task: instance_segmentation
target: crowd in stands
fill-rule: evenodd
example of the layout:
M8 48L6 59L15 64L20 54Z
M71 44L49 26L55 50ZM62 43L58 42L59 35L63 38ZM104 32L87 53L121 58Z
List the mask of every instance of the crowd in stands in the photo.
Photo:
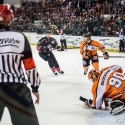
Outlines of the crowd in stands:
M125 0L106 0L102 3L100 3L96 0L46 0L44 4L42 1L36 2L23 2L21 6L18 8L14 7L12 4L12 8L14 12L15 16L14 22L12 23L11 28L12 29L17 30L23 32L36 32L39 34L44 34L46 30L50 30L54 33L52 34L57 34L56 30L59 29L63 29L66 34L71 35L75 35L80 36L89 31L91 32L93 36L99 36L103 35L112 36L116 36L115 31L119 31L120 28L125 28Z

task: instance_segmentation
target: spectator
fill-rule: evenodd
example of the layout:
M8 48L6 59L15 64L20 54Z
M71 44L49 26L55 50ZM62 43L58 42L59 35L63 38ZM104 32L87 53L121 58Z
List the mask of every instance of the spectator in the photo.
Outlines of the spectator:
M108 30L107 29L107 34L105 35L109 36L113 36L114 34L114 33L111 28L110 26Z
M98 36L98 30L94 27L92 32L92 36Z
M22 27L21 25L28 25L26 24L32 23L33 29L27 27L29 30L30 31L37 31L38 26L36 24L35 22L41 20L43 24L44 24L46 28L49 28L48 25L53 24L57 26L58 29L64 28L63 27L65 23L67 26L66 29L66 34L74 34L78 35L80 33L81 36L81 31L72 31L72 29L77 29L78 26L76 25L80 24L81 27L89 27L89 29L92 33L92 31L95 26L99 28L98 29L100 32L100 27L101 25L105 25L105 31L108 27L112 27L113 30L117 29L117 27L120 27L125 25L125 20L124 16L125 10L124 6L120 3L116 4L116 2L110 2L114 0L111 0L106 3L102 4L100 4L95 1L85 2L87 1L81 0L73 0L75 1L67 0L61 1L61 2L57 0L53 0L53 2L48 0L48 2L47 0L44 7L42 1L36 2L31 1L25 2L23 2L22 6L19 8L15 8L15 10L14 12L16 16L16 20L13 22L12 27L13 28L18 30L27 31L27 30L25 26ZM112 14L107 17L102 16L105 14ZM43 30L42 27L43 26L39 26L41 28L41 32ZM18 22L20 25L20 26L17 25ZM66 5L67 7L69 9L66 9ZM49 19L49 24L48 23L47 19L48 21ZM67 25L70 23L70 26ZM77 6L78 4L79 6L79 7ZM20 16L23 15L23 17ZM24 21L25 23L25 24L23 23ZM114 35L109 35L112 36ZM113 17L112 15L113 13ZM41 17L42 15L42 19ZM27 20L26 18L27 16Z

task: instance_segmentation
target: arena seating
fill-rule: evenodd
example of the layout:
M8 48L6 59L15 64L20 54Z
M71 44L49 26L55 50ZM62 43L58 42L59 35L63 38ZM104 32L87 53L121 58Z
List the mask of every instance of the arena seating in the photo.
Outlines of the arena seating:
M46 0L45 4L42 1L38 2L32 2L34 1L28 2L23 2L19 9L17 8L12 5L13 10L15 15L15 19L11 26L11 29L20 31L25 32L36 32L39 34L44 34L46 30L50 29L51 31L52 29L53 34L57 34L56 29L60 29L63 28L65 33L69 35L74 35L78 36L83 34L89 31L95 36L99 36L104 35L109 36L113 36L117 35L114 32L119 30L122 26L124 29L125 23L125 4L122 2L115 0L108 0L108 2L103 2L105 3L100 4L95 0L61 0ZM113 34L109 34L107 33L110 28L113 32ZM107 15L109 16L104 16Z

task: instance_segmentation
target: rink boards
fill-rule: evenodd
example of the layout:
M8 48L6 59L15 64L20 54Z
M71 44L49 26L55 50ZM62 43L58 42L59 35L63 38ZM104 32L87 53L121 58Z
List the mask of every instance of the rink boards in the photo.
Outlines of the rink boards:
M92 36L92 39L97 40L102 44L105 45L107 51L108 51L114 52L112 51L117 52L119 51L119 37L104 37ZM79 48L81 42L83 38L82 36L71 36L67 35L66 37L67 47L70 48ZM46 35L39 35L35 33L24 33L27 37L31 45L36 45L39 39L45 36ZM52 35L52 37L54 37L57 41L60 46L60 39L59 35Z

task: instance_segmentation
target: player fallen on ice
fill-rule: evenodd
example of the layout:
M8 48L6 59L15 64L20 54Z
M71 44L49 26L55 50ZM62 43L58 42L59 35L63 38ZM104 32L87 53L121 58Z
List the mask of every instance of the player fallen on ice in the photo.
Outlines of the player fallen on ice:
M88 68L90 64L90 60L92 63L92 67L93 65L94 69L98 71L99 69L99 61L97 51L98 49L102 51L104 58L105 59L109 59L109 55L105 50L105 46L98 42L99 41L93 40L91 38L91 33L89 32L83 36L84 38L84 39L81 43L80 48L80 52L82 56L83 65L84 71L84 75L86 75L88 71Z
M55 40L52 36L51 38L51 31L48 30L46 33L46 36L41 38L38 42L37 45L37 49L40 57L44 60L48 62L50 68L55 75L59 74L57 73L64 74L64 71L60 70L60 67L57 60L56 59L56 58L52 51L54 49L58 49L59 46L57 46L58 44L56 40L56 38Z
M124 110L125 108L125 74L123 72L122 68L118 65L114 65L112 66L111 66L104 68L99 72L98 72L95 70L91 70L88 74L88 79L92 81L93 82L92 89L93 98L92 101L88 100L87 99L84 103L84 107L97 109L101 109L102 107L103 101L105 105L105 109L108 109L111 114L117 114Z

